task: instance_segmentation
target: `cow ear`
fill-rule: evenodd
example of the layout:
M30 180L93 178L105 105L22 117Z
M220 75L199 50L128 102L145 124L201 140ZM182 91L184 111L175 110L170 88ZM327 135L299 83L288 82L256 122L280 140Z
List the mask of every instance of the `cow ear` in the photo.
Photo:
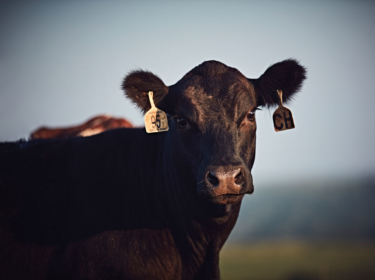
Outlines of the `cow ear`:
M133 101L136 105L142 109L144 113L148 111L151 108L148 95L148 91L153 91L154 102L157 107L162 99L166 96L168 92L168 88L161 79L152 73L147 71L138 70L130 73L126 76L122 84L122 88L125 92L125 95Z
M277 92L278 89L283 91L283 102L287 103L290 99L291 100L294 94L299 91L306 76L306 69L302 66L295 60L289 59L272 65L257 79L248 79L254 86L257 97L258 106L264 106L271 107L279 103L279 98Z

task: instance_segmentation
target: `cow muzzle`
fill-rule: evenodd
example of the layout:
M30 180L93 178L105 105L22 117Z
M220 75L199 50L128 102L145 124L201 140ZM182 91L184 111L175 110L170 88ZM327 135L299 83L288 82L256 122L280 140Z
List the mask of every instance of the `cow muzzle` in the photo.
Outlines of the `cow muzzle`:
M246 193L253 193L253 188L251 175L247 173L244 167L240 166L225 166L213 167L211 166L205 174L204 182L205 188L204 192L209 199L215 203L224 204L228 204L235 203L241 200Z

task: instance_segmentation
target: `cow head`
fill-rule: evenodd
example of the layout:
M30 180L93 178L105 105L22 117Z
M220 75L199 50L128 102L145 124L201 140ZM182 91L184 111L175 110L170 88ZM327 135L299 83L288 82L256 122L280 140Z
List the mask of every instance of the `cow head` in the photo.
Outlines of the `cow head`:
M174 135L174 145L178 147L175 151L176 155L193 178L196 186L194 190L195 194L202 199L218 204L229 204L239 202L245 194L254 192L251 171L255 158L256 124L255 112L260 107L265 106L269 107L278 104L277 89L283 90L283 101L287 103L300 88L305 77L305 69L294 60L285 60L269 67L264 74L257 79L248 79L236 69L227 66L217 61L207 61L196 67L186 74L180 81L169 87L164 84L161 79L149 72L143 71L135 71L129 74L125 79L122 86L127 96L146 113L150 108L147 92L153 91L156 106L170 115L169 120L170 131L162 133L170 133Z

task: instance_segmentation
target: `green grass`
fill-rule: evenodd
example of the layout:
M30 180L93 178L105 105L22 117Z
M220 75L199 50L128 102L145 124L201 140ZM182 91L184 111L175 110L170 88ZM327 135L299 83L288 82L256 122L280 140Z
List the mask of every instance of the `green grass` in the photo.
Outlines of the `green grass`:
M281 279L290 280L306 280L310 279L329 280L340 279L338 280L356 279L360 280L375 279L375 243L353 243L347 242L325 243L314 243L292 242L283 241L285 242L275 242L240 245L226 245L221 252L220 259L220 266L222 279L227 280L242 280L246 279L261 280Z

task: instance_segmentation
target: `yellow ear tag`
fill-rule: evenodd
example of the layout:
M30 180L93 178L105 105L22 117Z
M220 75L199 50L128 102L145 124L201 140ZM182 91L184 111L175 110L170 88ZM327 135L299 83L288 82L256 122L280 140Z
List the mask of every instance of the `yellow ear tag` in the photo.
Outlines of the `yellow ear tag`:
M292 112L287 108L283 106L282 94L282 90L277 90L277 92L279 96L279 106L274 113L273 116L274 127L276 132L285 130L295 128L294 120L293 119Z
M146 113L144 118L145 122L145 128L147 133L152 133L168 131L169 130L168 121L167 115L161 110L157 108L156 107L153 100L153 92L149 90L148 94L151 106L151 109Z

